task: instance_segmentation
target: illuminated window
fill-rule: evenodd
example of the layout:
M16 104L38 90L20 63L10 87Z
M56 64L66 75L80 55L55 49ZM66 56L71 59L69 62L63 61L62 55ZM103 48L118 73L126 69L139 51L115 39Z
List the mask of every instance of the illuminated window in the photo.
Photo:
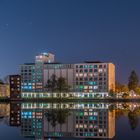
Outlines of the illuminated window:
M93 68L93 65L90 65L89 68Z
M84 89L88 89L88 86L84 86Z
M98 89L98 86L95 86L92 88L97 89Z
M89 89L93 89L93 87L91 86L89 86Z
M93 82L91 81L90 80L89 85L93 85Z
M76 77L78 77L78 73L76 73Z
M87 73L84 73L84 77L87 77Z
M99 69L99 72L103 72L103 69Z
M94 75L91 73L88 75L92 77Z
M84 75L81 73L78 75L81 77Z
M88 65L84 65L84 68L88 68Z
M80 85L80 89L83 89L85 87L81 86Z

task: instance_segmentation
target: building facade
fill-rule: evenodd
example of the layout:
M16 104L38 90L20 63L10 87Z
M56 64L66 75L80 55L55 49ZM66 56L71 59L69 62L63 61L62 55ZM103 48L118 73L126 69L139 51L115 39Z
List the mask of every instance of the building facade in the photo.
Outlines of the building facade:
M11 75L9 76L10 86L10 99L14 100L21 99L21 76L19 75Z
M47 86L47 82L51 77L52 75L56 75L57 78L61 77L65 78L67 83L70 87L70 91L73 92L78 93L103 93L108 92L115 89L115 67L113 63L106 63L91 61L87 61L83 63L69 64L63 64L54 62L54 56L53 54L49 55L44 55L47 53L43 53L35 58L35 63L26 63L20 66L21 82L21 87L23 92L36 92L40 93L41 92L45 92L45 87ZM93 96L94 95L90 94L89 96ZM102 95L106 97L106 94Z

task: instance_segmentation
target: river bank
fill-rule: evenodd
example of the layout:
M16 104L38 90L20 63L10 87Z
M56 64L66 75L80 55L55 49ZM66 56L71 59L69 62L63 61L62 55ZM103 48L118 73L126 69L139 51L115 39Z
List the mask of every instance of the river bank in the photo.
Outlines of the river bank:
M40 98L42 99L38 98L40 99L35 98L25 99L16 99L4 98L0 98L0 102L14 102L12 101L17 102L140 102L140 98L133 98L129 99L131 98L127 99L129 98L125 99L110 99L112 98L108 99L107 98L103 99L96 99L98 98L94 99L96 98L90 99L85 98L83 99L75 99L61 98L62 99L58 98L52 98L54 99L50 98Z

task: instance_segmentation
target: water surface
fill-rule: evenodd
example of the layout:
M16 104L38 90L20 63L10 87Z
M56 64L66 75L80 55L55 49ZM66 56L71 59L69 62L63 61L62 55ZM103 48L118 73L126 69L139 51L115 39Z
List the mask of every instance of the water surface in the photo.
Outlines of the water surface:
M110 103L96 102L84 103L80 102L60 103L22 103L12 102L8 104L6 103L0 103L0 138L3 140L9 140L13 139L22 140L56 140L60 139L64 140L66 139L70 140L99 139L105 139L122 140L126 139L127 140L140 140L140 103L132 102L134 103Z

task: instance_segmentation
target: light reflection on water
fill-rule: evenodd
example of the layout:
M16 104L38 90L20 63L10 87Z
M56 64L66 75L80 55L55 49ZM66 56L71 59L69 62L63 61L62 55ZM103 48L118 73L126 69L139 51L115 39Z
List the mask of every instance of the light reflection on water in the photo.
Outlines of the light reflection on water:
M101 139L106 138L106 139L110 138L115 140L119 140L125 138L129 139L136 138L140 137L140 134L137 132L140 127L139 125L140 107L140 103L104 103L100 102L90 103L75 102L63 103L20 103L13 102L9 104L0 103L0 137L6 140L10 140L11 137L14 137L14 139L24 140L29 139L42 140L46 139L49 140L61 138L62 139L83 139L88 138L92 139L99 138ZM7 137L7 131L9 134ZM130 135L130 137L126 136ZM127 130L128 132L124 131Z

